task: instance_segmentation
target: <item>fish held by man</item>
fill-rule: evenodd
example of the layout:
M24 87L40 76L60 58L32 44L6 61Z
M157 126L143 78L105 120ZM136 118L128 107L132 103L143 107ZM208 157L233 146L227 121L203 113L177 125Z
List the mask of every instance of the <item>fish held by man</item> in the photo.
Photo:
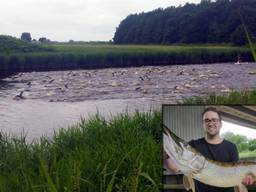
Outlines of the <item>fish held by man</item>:
M189 185L193 192L195 191L193 182L192 178L206 184L218 187L232 187L239 186L243 191L247 191L245 186L242 185L242 181L245 176L249 174L256 180L256 162L247 162L227 163L214 161L207 158L202 155L198 152L186 142L177 136L172 132L164 125L163 132L164 132L163 137L164 149L168 155L171 160L176 164L181 172L187 177Z

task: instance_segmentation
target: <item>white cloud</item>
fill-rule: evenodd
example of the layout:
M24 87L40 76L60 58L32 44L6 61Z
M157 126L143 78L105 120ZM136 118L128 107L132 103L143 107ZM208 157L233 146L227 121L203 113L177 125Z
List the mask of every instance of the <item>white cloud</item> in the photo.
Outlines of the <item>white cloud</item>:
M44 36L53 40L66 41L70 39L77 40L83 40L87 41L92 40L110 40L113 36L116 28L123 19L130 14L150 11L160 7L165 8L169 6L177 6L188 1L185 0L172 1L166 0L121 0L59 0L0 0L0 11L1 15L0 20L0 34L8 34L14 36L19 37L22 32L27 31L31 33L32 37L37 39L40 37ZM190 0L190 2L198 3L201 0Z

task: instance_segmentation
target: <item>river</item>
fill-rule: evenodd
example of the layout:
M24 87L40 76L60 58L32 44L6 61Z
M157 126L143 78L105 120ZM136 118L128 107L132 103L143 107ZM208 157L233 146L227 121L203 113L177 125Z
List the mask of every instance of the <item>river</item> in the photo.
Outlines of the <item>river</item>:
M94 115L98 112L106 118L121 112L127 111L131 113L137 109L141 111L147 111L155 108L160 109L162 103L176 103L184 98L195 96L203 96L213 92L220 94L225 94L233 90L247 90L256 89L256 63L240 65L235 65L232 63L225 63L223 64L193 65L155 66L91 70L63 71L42 72L20 73L1 80L0 81L0 130L5 133L18 136L25 134L28 141L39 138L43 135L49 137L60 128L66 128L78 122L81 117L87 118Z
M131 113L138 109L142 111L146 111L150 110L150 106L155 109L158 107L148 101L143 99L135 100L121 100L117 99L113 100L104 100L72 102L50 102L42 100L28 99L19 101L5 98L1 98L0 103L1 110L0 111L0 120L1 122L0 127L1 131L8 134L17 136L26 135L26 138L29 142L40 137L44 135L48 137L52 136L54 132L61 128L65 128L77 124L81 118L86 118L93 116L98 113L107 119L112 117L111 116L122 112L126 112Z

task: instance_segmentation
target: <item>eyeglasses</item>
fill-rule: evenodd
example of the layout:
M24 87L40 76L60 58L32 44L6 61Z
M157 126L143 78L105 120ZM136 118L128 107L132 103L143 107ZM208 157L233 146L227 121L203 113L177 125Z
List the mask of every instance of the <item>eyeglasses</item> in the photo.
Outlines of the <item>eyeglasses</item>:
M216 118L212 118L214 119L206 119L202 120L204 121L204 123L208 124L212 122L213 123L218 123L220 120Z

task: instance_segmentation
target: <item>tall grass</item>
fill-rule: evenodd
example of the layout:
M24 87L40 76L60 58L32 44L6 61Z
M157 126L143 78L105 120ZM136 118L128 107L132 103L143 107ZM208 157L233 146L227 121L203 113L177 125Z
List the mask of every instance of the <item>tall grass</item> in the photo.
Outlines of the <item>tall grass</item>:
M245 24L245 22L241 14L241 12L239 12L240 17L243 28L246 35L247 40L252 54L253 56L254 61L256 62L256 47L252 40L253 39L251 35L250 35L248 30Z
M133 192L146 191L159 191L160 187L162 170L161 157L161 147L160 112L155 112L141 113L137 112L135 115L122 114L115 116L109 121L98 115L87 120L83 120L75 126L68 129L63 129L56 133L51 141L42 137L39 141L27 144L24 138L12 138L8 136L2 136L0 140L0 147L1 151L0 162L0 192L15 191L49 191L53 192L58 191L77 191L81 192L86 191L108 192L113 191L129 191Z
M179 103L188 104L256 104L256 90L251 90L253 91L233 91L227 94L223 95L218 95L214 93L212 93L208 96L201 96L186 98L181 102Z
M117 67L125 67L149 65L163 65L186 64L215 63L218 62L235 62L238 54L244 59L242 60L252 61L252 57L249 48L244 48L225 46L204 46L200 45L174 46L165 46L149 45L145 46L141 45L136 46L134 45L100 45L74 44L76 45L68 44L52 44L45 46L48 49L52 49L55 51L45 52L21 53L6 53L2 52L0 55L0 71L34 71L51 70L74 69L82 69Z

